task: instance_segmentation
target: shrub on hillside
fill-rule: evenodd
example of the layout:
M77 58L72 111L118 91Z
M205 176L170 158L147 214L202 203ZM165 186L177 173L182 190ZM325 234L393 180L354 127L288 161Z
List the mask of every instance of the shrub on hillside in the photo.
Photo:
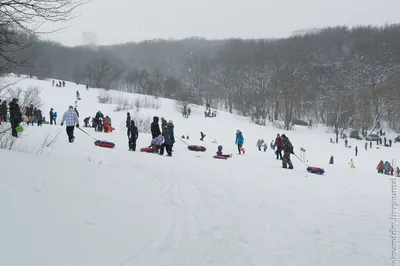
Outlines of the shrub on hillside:
M144 96L143 98L137 97L134 103L134 106L138 109L142 108L153 109L159 109L161 106L161 102L160 104L159 100Z
M107 104L112 103L113 99L107 92L103 91L102 90L98 96L97 95L98 101L98 103L105 104Z
M136 115L138 114L133 114L132 116L131 114L131 119L134 121L136 126L137 126L139 132L142 133L151 133L151 128L152 118L148 117L143 117Z
M134 107L133 103L127 99L124 98L120 96L120 97L117 98L115 102L113 100L113 104L116 104L117 106L115 110L113 111L123 111L133 109Z

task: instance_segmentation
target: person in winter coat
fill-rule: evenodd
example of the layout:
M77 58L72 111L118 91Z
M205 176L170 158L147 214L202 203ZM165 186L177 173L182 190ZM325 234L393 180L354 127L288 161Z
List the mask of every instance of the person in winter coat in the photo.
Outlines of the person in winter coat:
M54 124L56 125L57 116L57 112L54 112L53 115Z
M204 138L207 136L202 132L200 132L201 136L200 141L204 141Z
M40 126L42 126L42 122L43 118L42 113L40 109L37 109L35 115L37 121L37 125Z
M331 155L329 162L329 164L334 164L334 157Z
M155 152L158 153L159 153L161 146L162 145L164 141L164 137L161 135L157 136L157 137L152 139L151 143L150 148L154 148Z
M102 130L102 121L104 117L100 110L99 109L95 116L95 122L96 128L95 126L95 131L97 131L101 132Z
M282 167L285 168L293 169L293 165L291 161L290 156L292 154L294 154L292 144L289 139L285 134L282 134L281 139L282 140L281 145L283 146L281 146L284 153L282 160ZM290 167L287 167L288 166Z
M358 146L356 146L355 149L355 156L359 155L358 154Z
M395 169L396 175L398 177L400 177L400 171L399 167L396 167L396 171Z
M174 128L173 121L171 120L169 120L167 124L168 129L170 133L171 143L171 151L175 142L174 133Z
M19 100L15 98L9 103L10 120L12 131L12 136L17 137L18 137L18 135L16 129L19 125L19 123L23 121L22 118L22 114L20 110L19 104Z
M28 126L31 122L31 125L33 125L34 117L34 108L32 104L30 106L26 108L25 114L28 118L28 124L27 122Z
M71 143L75 140L74 133L75 126L78 127L79 127L79 119L75 111L73 106L69 106L69 110L64 113L62 118L61 125L62 126L63 126L65 121L66 125L66 130L68 137L69 142Z
M264 143L263 147L265 153L268 147L268 144L266 143Z
M368 142L366 142L365 145L365 149L367 152L368 146Z
M128 128L128 135L129 143L128 141L129 147L129 151L136 151L136 142L138 138L138 134L139 135L137 127L136 128L135 123L132 119L130 122L131 122L130 126Z
M220 145L219 144L218 149L216 153L217 156L228 158L231 158L231 155L227 154L223 154L223 147L224 146Z
M161 121L161 126L162 130L167 124L167 122L162 116Z
M261 148L263 144L263 141L260 139L259 138L256 145L258 148L260 152L261 150Z
M75 106L74 110L76 113L79 119L79 113L76 107Z
M127 134L129 135L129 128L131 124L131 117L129 112L127 112L126 126L127 130Z
M239 130L238 129L236 133L236 137L235 144L237 145L239 154L241 154L243 145L244 143L244 138L242 132ZM244 151L243 152L244 154Z
M7 101L4 100L1 104L0 107L0 116L2 117L2 121L5 122L7 121Z
M171 145L172 145L171 135L168 129L168 127L166 124L162 129L162 135L164 138L164 142L161 146L160 151L160 155L163 155L164 153L164 147L167 153L167 156L172 156L172 149Z
M277 137L276 137L274 145L277 149L276 156L278 157L275 159L279 160L282 160L282 139L280 135L281 134L277 134Z
M389 173L391 166L389 162L387 160L384 164L384 173L387 175L389 175Z
M87 116L84 120L84 127L89 127L90 115L88 118Z
M377 168L378 173L383 174L384 168L384 162L381 160L377 166L377 167L376 170Z
M53 123L54 115L53 108L51 108L49 114L50 122L51 126Z
M157 137L162 134L161 133L160 128L158 122L159 124L159 117L155 116L153 118L153 122L151 124L151 129L152 139L153 139Z

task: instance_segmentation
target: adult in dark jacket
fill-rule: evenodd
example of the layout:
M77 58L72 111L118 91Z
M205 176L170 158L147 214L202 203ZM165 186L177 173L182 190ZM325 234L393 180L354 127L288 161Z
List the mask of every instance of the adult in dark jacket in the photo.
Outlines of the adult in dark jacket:
M22 122L22 114L20 110L19 103L18 99L14 98L10 104L9 103L10 120L12 131L12 136L17 137L18 137L18 135L16 129L20 122Z
M171 150L175 142L174 133L174 128L173 121L171 120L169 120L167 124L168 129L170 134L171 142Z
M49 114L50 120L50 124L53 124L54 116L53 108L51 108Z
M164 147L167 153L167 156L172 156L172 144L171 135L168 129L168 127L169 126L165 125L162 130L162 135L164 138L164 142L161 146L160 153L160 155L163 155L164 153Z
M38 126L42 126L42 120L43 118L42 113L40 109L37 109L35 113L35 116L37 120L37 124Z
M127 114L126 124L126 128L129 128L131 124L131 117L129 111Z
M128 128L128 133L129 143L128 141L129 147L129 151L135 151L136 149L136 142L138 138L138 130L136 126L135 127L135 123L132 119L130 122L131 122L130 126Z
M277 136L275 140L275 146L277 147L276 158L278 160L282 160L282 140L279 133L278 135L277 133Z
M2 117L2 121L5 122L7 121L7 101L4 100L0 106L0 116Z
M151 124L151 129L152 139L156 138L157 137L161 134L160 128L158 123L159 121L159 117L155 116L154 118L153 116L153 122Z
M290 156L292 154L294 154L293 149L293 147L288 137L287 138L285 134L282 134L281 138L282 142L282 149L284 152L284 154L282 160L282 167L284 168L288 168L289 165L289 169L293 169L293 165L291 161Z

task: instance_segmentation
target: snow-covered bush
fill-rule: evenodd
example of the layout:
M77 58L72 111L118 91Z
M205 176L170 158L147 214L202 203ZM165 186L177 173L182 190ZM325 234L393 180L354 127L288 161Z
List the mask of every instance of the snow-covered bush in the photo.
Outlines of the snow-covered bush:
M115 110L113 111L123 111L133 109L134 107L133 103L127 99L120 96L114 102L113 100L113 104L116 104L117 106Z
M113 99L107 92L103 91L102 90L98 96L97 95L98 101L98 103L105 104L107 104L112 103Z
M161 104L159 100L144 96L143 98L139 97L135 99L134 105L136 108L137 109L143 108L152 109L159 109L161 106Z
M151 128L152 118L148 117L142 117L135 114L133 114L132 116L131 114L131 118L135 123L135 124L137 127L139 132L142 133L151 133Z

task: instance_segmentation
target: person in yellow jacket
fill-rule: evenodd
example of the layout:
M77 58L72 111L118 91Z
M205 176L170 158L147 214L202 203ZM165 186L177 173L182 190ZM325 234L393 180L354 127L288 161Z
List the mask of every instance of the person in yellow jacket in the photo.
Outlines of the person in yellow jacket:
M355 169L355 166L353 160L351 159L349 163L350 167L350 168Z

